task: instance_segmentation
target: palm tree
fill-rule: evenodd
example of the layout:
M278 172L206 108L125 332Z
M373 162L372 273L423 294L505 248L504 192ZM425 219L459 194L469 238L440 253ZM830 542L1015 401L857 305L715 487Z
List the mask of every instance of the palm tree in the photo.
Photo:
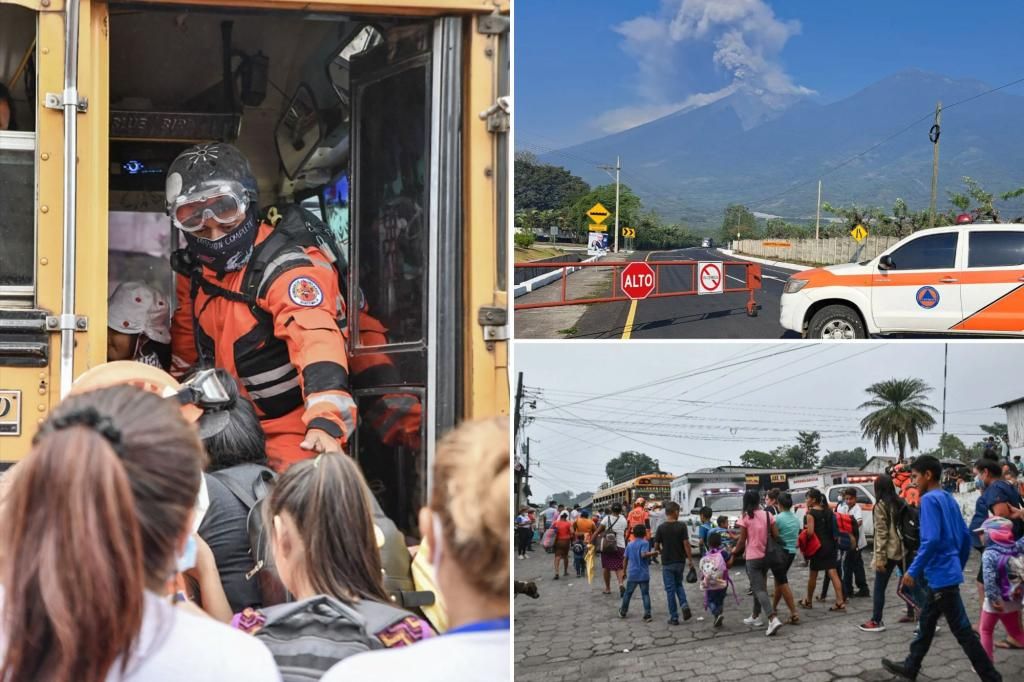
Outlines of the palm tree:
M890 444L898 450L898 462L903 463L907 445L913 450L919 449L919 434L935 425L935 420L930 413L936 413L937 409L926 402L927 395L932 389L920 379L908 378L883 381L869 386L865 391L873 398L860 405L858 409L874 409L860 421L863 437L873 439L875 447L887 451Z

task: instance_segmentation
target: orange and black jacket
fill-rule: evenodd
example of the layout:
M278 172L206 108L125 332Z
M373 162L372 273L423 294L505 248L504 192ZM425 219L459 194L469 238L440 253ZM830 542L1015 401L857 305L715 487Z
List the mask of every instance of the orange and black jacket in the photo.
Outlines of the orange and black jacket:
M172 319L172 374L180 375L196 364L223 367L239 379L244 393L254 402L267 436L268 458L281 467L309 456L297 447L308 429L321 429L337 439L345 447L356 426L356 406L350 394L346 344L338 321L345 309L334 267L317 247L297 245L280 250L267 265L256 291L254 306L249 305L239 291L251 262L240 271L227 273L221 278L203 266L201 277L177 275L178 307ZM273 227L264 221L256 238L256 249L273 233Z

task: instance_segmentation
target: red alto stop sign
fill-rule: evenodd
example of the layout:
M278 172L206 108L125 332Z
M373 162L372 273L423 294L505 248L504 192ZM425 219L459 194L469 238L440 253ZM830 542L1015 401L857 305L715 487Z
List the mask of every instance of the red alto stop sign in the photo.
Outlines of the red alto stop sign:
M627 297L634 300L647 298L654 290L656 285L656 279L654 269L645 262L640 261L629 263L623 270L621 276L621 289Z

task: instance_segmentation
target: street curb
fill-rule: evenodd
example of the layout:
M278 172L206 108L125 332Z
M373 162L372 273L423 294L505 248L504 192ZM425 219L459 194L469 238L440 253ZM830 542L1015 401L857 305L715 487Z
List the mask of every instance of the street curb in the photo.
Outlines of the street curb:
M556 269L546 274L540 275L515 286L513 292L514 298L517 298L553 282L561 279L563 271L567 274L582 269L577 267L568 267ZM598 260L601 256L594 256L579 262L587 263Z
M805 270L815 269L811 266L792 264L779 261L773 261L735 252L728 249L719 249L721 252L731 256L738 256L750 261L796 271L807 271Z

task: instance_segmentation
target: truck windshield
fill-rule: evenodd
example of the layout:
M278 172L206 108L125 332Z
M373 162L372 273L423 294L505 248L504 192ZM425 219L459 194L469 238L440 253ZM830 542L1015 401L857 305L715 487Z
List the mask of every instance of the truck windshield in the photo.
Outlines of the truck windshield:
M738 512L742 510L743 497L740 495L728 495L724 496L712 496L707 498L705 505L711 508L714 513Z

